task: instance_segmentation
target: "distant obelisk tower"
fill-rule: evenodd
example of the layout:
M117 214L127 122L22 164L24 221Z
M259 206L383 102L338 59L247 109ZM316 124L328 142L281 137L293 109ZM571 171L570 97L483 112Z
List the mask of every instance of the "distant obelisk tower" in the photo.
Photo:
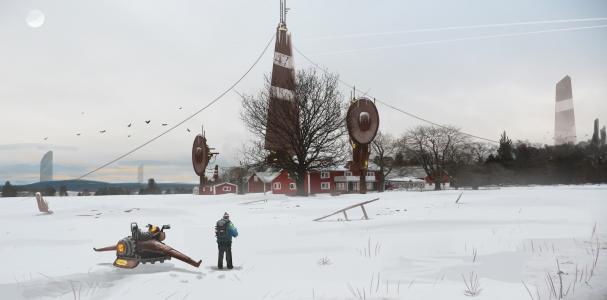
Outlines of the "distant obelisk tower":
M53 180L53 153L52 151L48 151L42 158L41 162L40 163L40 182L51 181Z
M143 183L143 171L144 167L143 164L140 164L138 168L138 174L137 181L141 186Z
M286 6L286 0L280 0L280 21L276 30L275 49L271 79L270 101L268 109L265 142L265 148L272 151L281 152L291 152L293 148L289 140L298 124L298 108L295 102L295 76L292 49L291 36L287 29L286 20L286 16L288 9Z
M572 95L571 77L566 76L556 84L555 122L555 129L554 144L558 145L570 143L575 144L576 142L576 132L574 110Z

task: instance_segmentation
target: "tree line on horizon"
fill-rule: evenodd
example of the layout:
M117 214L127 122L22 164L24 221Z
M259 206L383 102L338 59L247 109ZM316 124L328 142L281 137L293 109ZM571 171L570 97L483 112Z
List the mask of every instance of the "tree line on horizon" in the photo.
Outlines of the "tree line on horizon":
M150 178L146 186L141 187L139 190L135 190L119 186L106 186L99 188L93 192L86 188L80 191L78 191L77 196L94 196L117 195L145 195L168 194L188 194L192 193L192 189L185 187L178 187L163 189L156 183L154 178ZM68 196L67 186L61 185L58 192L52 185L48 185L43 188L26 188L13 185L7 180L1 190L1 197L33 196L36 192L40 192L44 196Z
M508 137L505 131L501 135L498 146L486 142L473 141L459 130L453 127L418 126L405 132L401 137L395 138L390 135L379 134L373 145L374 160L386 177L394 167L417 166L422 168L437 190L441 188L443 181L449 181L451 187L468 187L477 188L481 186L496 185L565 184L600 183L607 183L607 148L604 131L599 135L597 129L591 140L576 144L550 145L539 145L521 140L514 142Z

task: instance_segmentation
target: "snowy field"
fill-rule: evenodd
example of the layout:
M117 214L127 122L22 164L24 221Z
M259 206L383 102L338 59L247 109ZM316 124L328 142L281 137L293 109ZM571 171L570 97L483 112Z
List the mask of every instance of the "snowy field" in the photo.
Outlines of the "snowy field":
M47 197L54 215L38 215L35 198L0 198L0 299L60 298L68 299L424 299L549 299L552 288L546 277L551 277L556 294L560 294L560 281L568 299L607 299L607 185L524 187L474 191L404 192L371 193L366 195L319 196L303 198L259 194L211 196L171 195L147 196ZM142 265L130 271L112 267L114 252L93 252L92 248L110 245L129 234L129 224L134 221L142 227L149 223L171 225L165 242L195 259L203 259L203 265L198 269L174 259L164 264ZM213 227L224 212L228 210L241 235L233 242L235 270L214 270L217 258ZM349 205L376 197L381 199L366 206L371 220L361 220L362 212L355 209L347 214L354 221L342 221L343 214L318 223L312 220ZM468 280L472 271L478 277L479 295L469 297L462 275ZM562 272L559 280L557 259ZM458 205L454 201L463 192Z

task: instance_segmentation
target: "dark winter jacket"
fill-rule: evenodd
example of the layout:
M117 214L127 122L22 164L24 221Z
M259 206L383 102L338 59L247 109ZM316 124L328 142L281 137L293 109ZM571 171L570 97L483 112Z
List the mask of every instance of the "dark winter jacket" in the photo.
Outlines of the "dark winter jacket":
M236 237L238 236L238 232L237 229L231 221L227 221L229 222L227 226L227 234L223 236L217 236L217 243L231 243L232 239L232 237ZM221 221L224 219L220 220Z

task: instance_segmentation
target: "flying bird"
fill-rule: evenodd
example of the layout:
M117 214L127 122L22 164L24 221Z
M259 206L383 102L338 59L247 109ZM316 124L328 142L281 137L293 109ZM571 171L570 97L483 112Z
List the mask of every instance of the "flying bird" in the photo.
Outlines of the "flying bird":
M132 135L128 135L128 138L132 137L130 136Z
M49 137L45 137L44 140L47 140L48 138Z
M130 123L126 126L130 128L132 124L133 123Z
M187 128L187 132L190 132L190 130L191 129Z
M146 120L145 123L148 124L152 121L150 120Z
M181 108L183 107L179 107L179 110L183 109Z
M98 131L103 134L104 132L105 134L106 130L100 130L102 131Z
M79 136L82 134L80 133L75 134L78 136Z
M160 124L163 126L167 126L169 124L165 123Z

